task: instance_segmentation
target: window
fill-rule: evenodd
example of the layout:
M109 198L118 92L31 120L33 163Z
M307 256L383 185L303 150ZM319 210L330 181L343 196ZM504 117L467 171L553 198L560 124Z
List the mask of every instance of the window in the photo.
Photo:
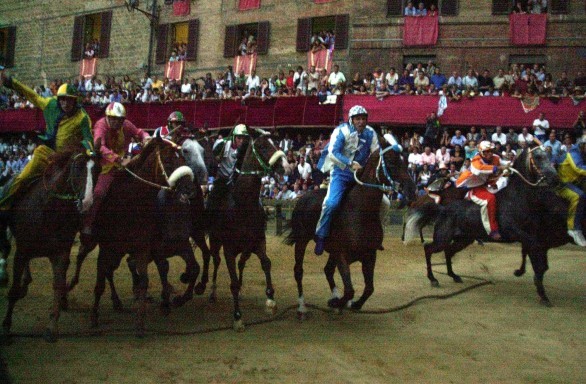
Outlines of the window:
M195 61L197 56L199 33L199 19L184 22L171 24L162 24L157 27L157 42L155 59L156 64L165 64L173 54L175 60Z
M435 5L439 15L448 16L453 16L458 15L459 9L459 0L412 0L413 4L416 9L421 1L424 3L426 9L429 11L431 4ZM406 7L409 0L387 0L388 7L387 16L403 16L405 7Z
M492 11L492 15L505 15L511 13L515 5L519 1L523 10L527 10L528 0L493 0ZM548 12L554 14L568 14L568 6L569 0L550 0L548 1L544 1L545 7L541 8L543 13Z
M301 52L305 52L310 50L311 44L311 39L314 33L319 33L323 31L333 31L335 38L334 49L348 49L349 15L344 13L344 15L340 15L312 18L298 19L296 51Z
M16 27L8 27L6 28L0 28L0 65L2 65L9 68L14 66L14 56L16 36Z
M246 42L246 53L256 53L260 55L268 54L270 31L270 24L267 20L259 23L243 24L230 26L226 26L225 32L224 51L224 57L227 58L236 56L241 52L240 48L242 43Z
M74 22L71 55L71 61L79 61L84 57L84 53L90 49L93 53L95 57L103 58L108 57L109 53L110 33L111 28L112 10L107 12L85 15L75 17Z
M546 55L509 55L509 67L514 64L523 65L527 68L532 68L534 64L538 64L541 66L546 64Z

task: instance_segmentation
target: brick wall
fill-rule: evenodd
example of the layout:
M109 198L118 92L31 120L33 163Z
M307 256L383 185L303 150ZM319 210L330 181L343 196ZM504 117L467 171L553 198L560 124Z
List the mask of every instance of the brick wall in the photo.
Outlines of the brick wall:
M233 61L223 58L224 26L270 20L271 26L269 53L259 57L257 72L262 76L273 74L279 69L287 70L306 63L306 54L296 52L296 31L298 18L350 13L349 50L336 51L335 60L346 74L358 71L364 72L378 66L387 69L391 66L401 67L404 55L436 55L438 64L446 70L456 69L461 71L469 65L494 69L508 66L510 54L545 55L548 68L556 77L561 70L568 70L571 78L576 71L584 69L584 52L586 45L586 18L583 1L571 0L568 15L553 15L549 17L547 46L536 48L516 48L508 45L508 16L491 16L491 0L460 0L460 11L457 17L440 17L440 34L438 46L427 49L402 47L402 18L388 18L386 1L363 1L339 0L317 5L308 0L261 0L261 9L242 12L237 11L238 0L191 1L191 16L177 17L172 15L172 7L164 5L164 0L157 0L161 10L161 23L174 23L196 18L200 19L199 46L196 61L187 63L186 74L190 77L222 70ZM99 60L98 73L119 76L130 74L139 78L147 64L150 31L148 19L139 13L127 11L122 0L46 0L41 2L33 0L24 0L17 2L0 2L0 27L17 25L14 75L29 83L39 82L41 70L45 70L50 78L70 78L78 74L79 62L71 62L70 57L74 16L100 12L110 9L113 11L109 58ZM160 75L164 72L163 65L155 65L153 60L152 73ZM142 0L141 8L149 7L153 0Z

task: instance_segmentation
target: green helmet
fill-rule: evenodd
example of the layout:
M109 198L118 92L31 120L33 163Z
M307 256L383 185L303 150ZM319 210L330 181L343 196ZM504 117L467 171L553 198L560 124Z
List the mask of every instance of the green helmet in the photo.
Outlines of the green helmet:
M179 111L175 111L171 113L168 118L168 122L184 122L185 120L183 114Z
M64 83L58 89L57 93L57 97L77 97L79 96L76 88L71 85L72 84Z
M249 136L246 125L244 124L239 124L233 129L232 134L234 136Z

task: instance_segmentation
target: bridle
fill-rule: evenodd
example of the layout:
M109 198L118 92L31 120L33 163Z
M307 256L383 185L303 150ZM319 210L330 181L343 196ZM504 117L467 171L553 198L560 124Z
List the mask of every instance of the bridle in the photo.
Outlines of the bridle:
M169 179L164 167L161 157L160 148L159 143L156 143L156 151L155 149L156 157L156 163L157 169L159 169L164 177L167 184L166 186L147 180L139 176L135 173L131 171L128 167L123 166L123 169L133 177L139 181L150 186L161 190L172 191L175 189L170 186ZM176 152L177 154L181 147L169 140L163 139L165 142L169 143Z
M60 193L51 189L47 184L46 175L47 177L47 168L42 177L44 189L48 192L50 196L60 200L77 200L81 201L83 197L82 191L76 191L76 188L73 182L72 174L77 160L81 157L85 157L87 155L83 153L79 153L74 156L71 162L67 182L70 188L73 193Z
M270 174L275 163L281 158L286 157L285 153L281 150L276 150L271 157L267 162L261 157L255 145L256 139L251 139L251 144L250 142L252 152L257 162L261 166L262 170L248 171L242 171L235 167L235 172L241 175L263 175ZM272 148L276 148L274 144Z
M384 154L390 150L396 150L395 146L389 146L385 148L379 147L379 159L378 164L376 168L376 178L379 184L366 183L359 180L357 173L357 171L354 171L354 178L357 184L363 186L372 188L376 188L384 192L388 192L393 191L397 192L398 187L391 175L384 160ZM381 168L385 177L389 184L389 185L384 184L384 182L381 182L379 175Z
M509 170L519 176L523 182L530 186L535 187L539 185L546 178L541 169L536 165L535 160L533 156L533 152L537 149L541 149L540 145L530 149L529 148L526 162L529 173L534 173L538 175L539 179L535 182L530 181L522 175L519 171L512 167L509 167Z

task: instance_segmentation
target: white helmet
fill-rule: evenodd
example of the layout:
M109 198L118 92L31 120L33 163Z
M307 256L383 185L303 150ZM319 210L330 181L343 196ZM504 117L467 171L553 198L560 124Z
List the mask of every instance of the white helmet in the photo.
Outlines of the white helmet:
M348 117L350 119L355 116L360 115L368 115L368 113L365 108L359 105L354 105L349 111Z
M232 134L235 136L249 136L247 128L245 124L238 124L233 130Z
M586 138L582 137L581 138L577 140L576 145L578 145L578 146L586 144Z
M105 114L110 117L125 118L126 116L126 112L125 108L121 103L117 102L112 102L107 106Z
M489 150L493 150L495 149L495 145L492 142L488 141L485 140L485 141L480 142L477 147L479 153L482 154L484 151Z

